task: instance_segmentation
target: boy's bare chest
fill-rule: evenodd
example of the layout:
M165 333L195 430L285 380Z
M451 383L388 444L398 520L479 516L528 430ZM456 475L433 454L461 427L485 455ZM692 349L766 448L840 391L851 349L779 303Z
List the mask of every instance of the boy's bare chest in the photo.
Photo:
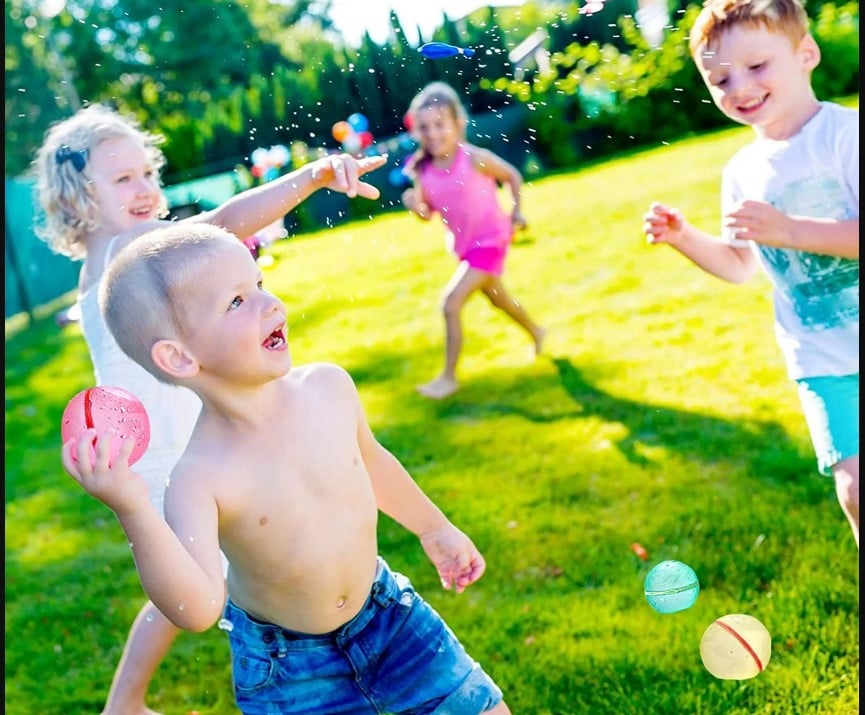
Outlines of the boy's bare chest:
M336 427L331 421L311 419L294 424L290 432L257 435L226 451L218 469L221 475L219 491L230 496L229 502L259 509L276 507L291 512L302 510L308 512L334 505L346 498L356 498L371 488L354 431Z

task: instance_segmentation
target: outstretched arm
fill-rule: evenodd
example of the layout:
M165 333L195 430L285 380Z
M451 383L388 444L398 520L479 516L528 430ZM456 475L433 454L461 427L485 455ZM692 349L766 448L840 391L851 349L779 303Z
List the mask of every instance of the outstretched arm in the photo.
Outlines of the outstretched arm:
M79 439L71 439L63 445L62 460L64 468L86 491L114 511L127 537L143 587L157 608L179 628L197 632L206 630L219 618L225 599L225 584L217 538L217 517L215 504L198 499L189 518L196 526L188 549L149 500L146 482L130 469L128 462L134 443L127 439L113 463L109 463L110 447L114 435L110 432L96 441L95 460L91 458L92 444L97 432L91 429L83 433Z
M396 457L377 441L369 426L359 399L352 383L352 388L356 400L358 441L363 459L373 487L379 509L418 537L425 552L437 570L443 587L460 593L481 577L485 569L485 561L471 539L453 524L419 487Z
M234 196L215 209L183 219L192 222L204 222L219 225L242 238L252 235L290 212L315 192L324 188L343 193L350 197L360 196L369 199L377 199L381 193L376 187L362 180L363 175L384 165L387 160L387 156L376 156L357 159L348 154L339 154L320 158L274 180L242 192Z
M643 217L643 230L649 244L665 244L670 245L708 273L732 283L742 283L750 279L757 272L757 263L749 248L739 248L729 245L720 239L698 229L686 221L679 210L654 201Z

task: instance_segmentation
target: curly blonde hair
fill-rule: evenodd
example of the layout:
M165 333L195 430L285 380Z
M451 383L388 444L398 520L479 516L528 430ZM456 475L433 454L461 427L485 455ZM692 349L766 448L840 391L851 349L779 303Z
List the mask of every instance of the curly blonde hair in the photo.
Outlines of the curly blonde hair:
M144 131L136 120L122 115L108 106L93 103L71 117L55 123L49 128L34 161L37 198L43 212L35 228L37 234L55 252L79 261L86 256L85 236L99 227L100 218L87 168L89 152L96 146L109 139L129 137L141 141L157 174L165 166L165 157L159 146L163 141L163 136ZM167 214L167 204L163 196L162 216Z

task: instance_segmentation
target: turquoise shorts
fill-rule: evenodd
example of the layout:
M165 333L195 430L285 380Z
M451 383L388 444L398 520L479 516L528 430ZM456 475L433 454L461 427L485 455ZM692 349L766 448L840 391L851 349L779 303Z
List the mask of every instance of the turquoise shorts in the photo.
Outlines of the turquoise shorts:
M815 452L820 473L827 476L832 476L832 467L842 460L859 455L859 373L852 375L805 378L797 380L799 395Z

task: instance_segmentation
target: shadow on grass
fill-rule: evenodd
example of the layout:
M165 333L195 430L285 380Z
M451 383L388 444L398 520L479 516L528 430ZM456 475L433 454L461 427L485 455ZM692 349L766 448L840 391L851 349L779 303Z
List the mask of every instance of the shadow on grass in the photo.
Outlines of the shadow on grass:
M574 405L573 409L534 409L528 406L520 389L515 389L512 395L506 386L485 387L486 394L496 395L499 399L468 402L459 398L433 404L433 409L441 419L462 421L500 415L517 416L534 423L551 423L563 420L595 418L621 424L628 434L614 443L616 447L631 464L647 466L652 462L642 452L645 446L659 447L705 463L734 460L743 462L749 473L761 475L774 482L796 479L813 467L811 460L803 454L780 424L770 421L729 420L661 405L653 405L619 397L598 389L569 358L559 357L551 360L557 372L557 377L533 379L532 391L539 394L557 387L550 382L555 381Z
M574 423L575 435L580 435L584 423L590 431L597 429L597 423L613 424L611 446L630 464L646 471L646 489L665 478L652 454L660 451L692 465L693 478L677 488L681 498L697 504L716 497L738 508L755 494L780 509L806 504L823 504L832 509L833 497L831 486L817 474L812 455L793 439L780 422L735 416L730 418L628 399L602 390L568 356L549 359L550 371L540 363L533 367L511 373L497 372L465 383L461 392L442 401L429 401L415 394L413 385L404 392L394 392L387 422L375 428L380 439L416 469L427 464L437 470L461 455L463 469L473 469L478 455L464 448L466 429L490 421L490 435L500 434L503 427L494 423L499 418L516 418L537 426ZM411 357L405 354L378 355L374 359L354 364L349 370L359 385L386 382L406 373ZM574 492L569 498L559 492L557 499L587 499L584 477L600 468L595 462L567 480ZM695 490L710 490L695 501L687 495ZM720 490L732 490L720 498Z

